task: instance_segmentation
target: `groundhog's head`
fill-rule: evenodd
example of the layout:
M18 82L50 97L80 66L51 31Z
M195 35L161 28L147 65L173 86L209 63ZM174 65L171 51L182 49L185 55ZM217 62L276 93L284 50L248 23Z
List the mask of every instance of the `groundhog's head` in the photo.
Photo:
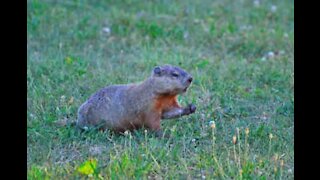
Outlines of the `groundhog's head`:
M186 92L191 83L193 79L191 75L184 70L178 67L169 65L165 65L163 66L158 66L153 69L152 76L154 83L155 91L160 94L180 94Z

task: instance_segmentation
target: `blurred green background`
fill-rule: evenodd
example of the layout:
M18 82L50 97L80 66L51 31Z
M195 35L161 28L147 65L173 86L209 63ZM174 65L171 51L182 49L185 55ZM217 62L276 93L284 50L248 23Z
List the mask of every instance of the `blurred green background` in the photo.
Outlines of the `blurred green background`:
M28 179L58 178L83 178L87 177L107 179L208 179L216 178L225 179L272 179L276 178L293 179L294 145L294 107L293 89L294 85L294 0L237 0L152 0L148 1L130 0L76 0L72 1L52 0L27 0L27 128L28 144L27 149ZM54 122L62 120L75 120L78 107L93 93L105 86L113 84L123 84L144 81L149 75L155 65L171 64L179 66L192 74L195 79L187 94L178 98L182 105L192 102L198 107L195 114L171 121L163 121L162 128L171 134L170 140L157 139L141 130L129 136L119 136L109 132L92 132L85 134L79 134L71 127L58 127ZM214 121L216 125L214 131L210 126L209 121ZM232 136L237 136L237 144L232 143ZM247 127L250 133L245 133Z

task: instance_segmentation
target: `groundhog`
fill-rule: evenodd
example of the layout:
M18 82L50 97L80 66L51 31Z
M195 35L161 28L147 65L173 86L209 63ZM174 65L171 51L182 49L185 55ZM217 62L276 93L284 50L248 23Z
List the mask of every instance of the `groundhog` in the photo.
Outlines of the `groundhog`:
M163 66L158 66L153 69L151 76L141 83L137 84L119 85L112 85L101 89L94 94L85 102L79 108L78 113L77 126L82 129L86 129L88 127L98 127L103 130L108 129L118 132L123 132L127 130L135 130L143 127L155 132L156 136L162 136L163 134L160 123L162 119L169 119L176 118L194 113L197 108L192 104L190 104L185 107L181 107L177 101L177 95L185 93L193 80L192 76L184 70L178 67L169 65L165 65Z

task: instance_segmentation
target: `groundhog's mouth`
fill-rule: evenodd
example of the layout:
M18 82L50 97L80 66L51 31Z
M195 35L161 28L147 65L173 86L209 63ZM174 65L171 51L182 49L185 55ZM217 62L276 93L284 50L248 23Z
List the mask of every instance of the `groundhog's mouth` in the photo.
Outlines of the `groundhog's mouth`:
M188 88L188 87L187 87L183 89L184 94L187 90Z

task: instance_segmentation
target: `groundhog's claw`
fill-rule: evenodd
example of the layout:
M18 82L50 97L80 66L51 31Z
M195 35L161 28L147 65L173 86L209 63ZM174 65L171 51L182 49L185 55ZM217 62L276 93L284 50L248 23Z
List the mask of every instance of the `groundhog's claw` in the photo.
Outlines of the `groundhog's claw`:
M196 106L192 104L189 104L188 106L190 113L190 114L195 112L196 110Z

